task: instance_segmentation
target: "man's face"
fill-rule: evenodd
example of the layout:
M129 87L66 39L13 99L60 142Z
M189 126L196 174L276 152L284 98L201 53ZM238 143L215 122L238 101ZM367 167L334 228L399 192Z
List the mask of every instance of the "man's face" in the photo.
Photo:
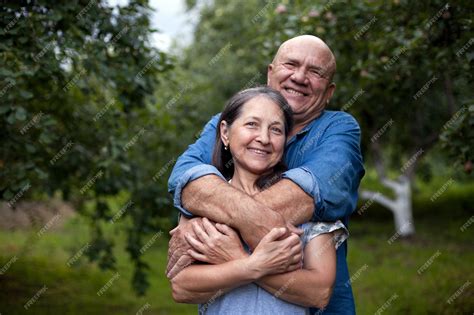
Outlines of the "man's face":
M331 74L333 70L331 67L332 56L329 50L323 45L317 42L306 40L299 40L301 41L288 42L281 48L272 64L268 66L268 85L273 88L281 92L293 110L296 125L306 123L319 116L334 92L335 86L331 81Z

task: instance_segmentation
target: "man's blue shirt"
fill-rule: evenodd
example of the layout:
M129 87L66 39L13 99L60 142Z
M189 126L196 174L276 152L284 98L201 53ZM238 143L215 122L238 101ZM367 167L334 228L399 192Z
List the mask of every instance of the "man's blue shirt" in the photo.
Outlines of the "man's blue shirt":
M360 147L360 127L354 118L345 112L335 111L323 111L321 115L310 123L288 141L286 145L285 160L289 170L284 173L283 177L290 179L314 199L315 207L312 222L341 220L347 227L350 214L355 210L358 197L357 193L361 179L365 172ZM174 195L174 205L186 216L193 216L190 212L183 208L181 202L181 193L184 186L189 182L203 176L213 174L223 178L219 171L211 164L212 154L216 136L216 127L220 116L216 114L206 125L199 139L186 150L178 159L169 178L168 191ZM337 249L337 266L335 286L330 302L324 312L320 312L316 309L312 309L312 313L325 314L355 314L355 308L346 260L347 250L347 241Z

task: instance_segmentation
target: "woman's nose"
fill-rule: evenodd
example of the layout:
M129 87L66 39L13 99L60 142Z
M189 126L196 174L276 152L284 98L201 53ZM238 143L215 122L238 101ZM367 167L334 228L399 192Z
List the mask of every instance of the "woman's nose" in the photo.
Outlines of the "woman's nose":
M257 139L257 141L261 142L263 144L268 144L269 142L269 136L267 131L265 130L264 132L263 127L261 131L260 129Z

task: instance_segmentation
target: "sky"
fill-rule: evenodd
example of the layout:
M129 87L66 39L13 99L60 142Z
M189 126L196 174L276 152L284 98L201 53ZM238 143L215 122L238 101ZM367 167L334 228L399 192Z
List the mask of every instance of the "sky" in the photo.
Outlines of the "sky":
M149 0L150 6L155 10L152 15L151 20L153 28L157 29L160 31L153 34L151 39L154 46L169 53L171 47L172 41L175 40L181 45L190 43L192 39L193 23L190 22L193 16L185 11L185 0ZM125 5L129 0L108 0L109 5Z

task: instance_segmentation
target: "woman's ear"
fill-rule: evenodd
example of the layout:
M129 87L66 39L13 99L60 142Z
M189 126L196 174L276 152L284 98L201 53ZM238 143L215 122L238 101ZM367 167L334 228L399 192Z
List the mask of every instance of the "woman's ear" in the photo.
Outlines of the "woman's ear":
M221 141L223 142L224 146L228 146L229 142L229 129L228 125L226 121L221 121L220 125L220 129Z

